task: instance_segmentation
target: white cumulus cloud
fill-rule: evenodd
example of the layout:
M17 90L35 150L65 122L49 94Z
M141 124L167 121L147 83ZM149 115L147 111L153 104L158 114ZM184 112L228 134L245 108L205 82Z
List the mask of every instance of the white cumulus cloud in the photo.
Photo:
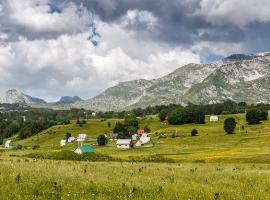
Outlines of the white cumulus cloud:
M3 0L2 9L3 15L3 19L2 23L10 29L14 28L21 28L25 32L29 33L30 32L42 34L43 33L47 34L54 33L77 33L88 29L92 22L92 16L87 9L82 6L78 6L73 3L67 3L63 4L61 8L53 8L50 0Z
M243 27L253 22L262 22L260 23L270 22L270 0L201 0L200 4L200 8L195 12L204 16L206 20L216 25L220 25L231 24L238 26Z
M48 94L56 98L62 95L79 95L85 98L95 95L110 86L121 81L144 78L147 79L156 78L166 74L175 69L191 62L200 62L200 56L189 51L178 47L172 48L168 44L154 42L150 40L142 40L138 41L134 33L128 31L120 25L105 23L101 21L97 21L97 29L100 35L99 46L93 46L88 40L89 33L85 32L71 35L64 34L55 39L26 40L10 42L8 45L0 47L0 69L5 78L0 80L2 88L18 88L33 93L31 94L49 99L53 97L47 97Z

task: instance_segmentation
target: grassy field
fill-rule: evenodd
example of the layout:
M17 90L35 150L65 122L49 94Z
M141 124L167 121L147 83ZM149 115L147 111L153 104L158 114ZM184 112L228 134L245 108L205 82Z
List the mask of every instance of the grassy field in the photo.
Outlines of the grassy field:
M253 200L270 199L270 166L261 164L198 164L139 163L131 163L109 162L103 163L59 161L41 160L35 160L20 158L7 158L0 161L0 195L2 200L17 199L83 199L87 200L92 199L100 200L135 199L153 199L157 200L162 199L181 199L185 200L212 199L216 200L221 199L233 200L234 199L247 199Z
M20 150L0 150L0 199L114 199L206 199L247 199L257 200L270 198L270 119L258 125L246 125L244 114L238 115L224 115L219 122L207 122L203 125L190 124L190 125L175 126L163 124L155 117L141 118L140 123L141 127L148 126L152 129L151 137L155 145L150 148L136 148L128 150L120 150L116 148L115 142L110 142L104 147L99 147L95 145L96 138L99 134L110 133L114 125L118 120L88 120L86 124L81 127L74 122L69 125L52 127L36 136L19 141L15 141L15 145L20 144L28 148ZM94 162L45 160L9 156L12 155L25 155L29 153L35 153L58 152L62 150L73 150L78 144L70 144L64 147L60 147L59 142L65 135L67 131L75 136L80 133L87 133L90 138L86 144L91 145L96 152L108 155L123 161ZM223 129L224 118L234 116L239 121L234 135L226 135ZM164 162L160 163L150 162L130 162L133 160L138 161L142 158L151 158L156 156L164 158ZM199 131L199 135L195 137L190 137L190 132L194 127ZM40 149L34 150L30 148L35 144L40 145ZM108 121L112 124L110 128L106 125ZM166 159L174 161L174 163L167 163ZM178 136L174 138L171 137L173 133ZM240 125L245 126L243 130Z
M96 152L124 159L128 159L131 157L148 157L154 155L161 155L168 158L174 159L180 162L209 162L246 163L250 162L263 163L270 163L270 120L266 121L259 125L246 125L244 114L233 115L237 119L238 125L234 135L226 135L223 129L223 122L225 118L232 115L220 116L220 122L211 122L207 121L205 125L197 125L193 124L180 126L164 125L156 117L148 118L144 118L140 119L140 123L141 127L148 126L152 129L151 137L155 145L151 148L137 148L129 150L120 150L116 148L115 142L109 142L107 146L103 147L99 147L95 146L97 136L105 132L110 133L117 120L111 120L105 121L101 120L89 120L82 128L74 122L69 125L53 127L43 132L38 135L21 141L15 142L31 149L27 150L8 151L6 154L12 153L19 154L24 154L33 151L30 147L38 143L41 147L38 151L47 151L72 150L79 144L70 144L64 147L60 147L59 142L65 135L68 132L75 136L80 133L87 133L90 138L87 144L92 145ZM199 131L199 135L195 137L190 137L190 132L194 127ZM106 127L108 121L112 124L111 128ZM175 138L170 137L174 133L179 136ZM167 138L160 138L161 134L167 135ZM244 130L238 127L244 125Z

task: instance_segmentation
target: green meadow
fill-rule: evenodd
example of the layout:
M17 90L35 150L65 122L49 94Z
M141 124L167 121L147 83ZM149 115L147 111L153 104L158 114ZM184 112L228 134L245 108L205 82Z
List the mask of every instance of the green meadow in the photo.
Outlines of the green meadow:
M15 141L15 145L20 144L25 147L23 150L8 151L3 154L24 154L28 152L34 152L31 148L34 144L40 145L40 149L34 151L38 152L68 150L72 150L76 148L78 144L76 143L60 147L60 140L65 137L66 132L70 132L74 137L81 133L86 133L89 137L89 141L84 145L91 145L96 152L124 159L129 159L129 157L146 157L158 155L172 159L178 162L209 162L244 163L256 162L261 163L270 163L270 120L266 121L258 125L247 125L245 121L245 114L240 114L236 115L226 115L220 116L220 122L210 122L207 120L205 125L197 125L193 124L177 126L162 123L154 116L140 119L140 123L141 127L148 126L152 129L151 137L155 146L148 148L137 148L126 150L121 150L117 149L114 141L110 141L105 147L99 147L95 145L97 136L107 132L109 136L112 131L112 128L117 121L117 119L103 121L99 119L93 120L88 120L86 124L81 127L74 121L69 125L56 126L44 131L38 135L19 141ZM223 129L223 121L230 116L237 118L238 124L233 135L227 135ZM191 138L190 133L193 128L197 128L199 135ZM110 128L106 125L109 121L112 123ZM172 138L173 133L176 137ZM241 126L245 126L243 130Z
M1 199L216 199L270 199L270 119L258 125L246 125L244 113L235 115L222 115L219 122L209 122L209 115L205 125L192 124L177 126L161 123L155 115L140 119L140 127L149 126L152 130L150 135L154 144L154 147L143 147L126 150L118 150L114 141L110 141L105 147L96 147L96 139L98 135L105 133L110 134L114 125L119 119L103 120L99 119L89 120L81 127L74 121L68 125L55 126L48 129L35 136L22 140L15 140L15 146L19 144L24 148L20 150L1 150L0 157L0 193ZM30 153L41 153L59 152L63 150L74 150L78 144L76 143L60 147L60 141L68 131L75 137L80 133L85 133L90 137L86 145L90 145L98 153L108 155L119 161L98 162L80 161L69 161L34 159L23 157ZM226 118L231 116L235 117L238 123L234 135L226 135L223 129L223 123ZM199 131L198 136L193 137L189 134L194 127ZM30 147L37 144L41 147L34 150ZM150 160L158 157L163 158L159 160ZM111 127L106 126L110 120Z
M168 199L172 200L179 199L189 200L208 199L225 199L229 200L238 199L250 199L254 200L263 199L270 199L270 166L263 164L213 164L191 163L141 163L119 162L82 162L39 160L35 160L23 158L8 158L0 161L0 191L1 199L5 200L14 199L83 199L87 200L92 199L101 200L134 199L138 200L143 199Z

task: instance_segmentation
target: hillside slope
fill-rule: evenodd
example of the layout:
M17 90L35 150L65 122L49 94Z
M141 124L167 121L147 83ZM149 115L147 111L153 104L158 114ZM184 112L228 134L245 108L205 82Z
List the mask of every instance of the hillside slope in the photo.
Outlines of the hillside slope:
M150 80L138 80L120 83L117 85L108 89L99 95L82 103L73 104L76 106L96 110L118 110L129 109L139 107L144 108L148 106L167 104L186 104L190 102L198 104L202 103L204 104L223 101L229 99L237 102L242 101L249 103L260 103L258 102L270 103L270 99L268 94L270 91L270 53L259 53L252 55L244 55L240 54L232 55L217 62L206 64L191 64L184 66L165 76L158 79Z

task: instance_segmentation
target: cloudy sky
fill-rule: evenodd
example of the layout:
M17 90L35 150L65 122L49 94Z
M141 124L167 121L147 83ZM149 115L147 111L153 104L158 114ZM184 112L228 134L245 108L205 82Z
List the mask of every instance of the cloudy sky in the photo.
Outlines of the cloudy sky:
M49 101L55 100L64 95L78 95L86 99L99 93L108 87L123 81L142 78L149 79L160 77L188 63L207 63L234 53L249 53L270 51L270 0L264 0L128 0L0 0L0 92L10 88L15 88L34 96L41 97Z

